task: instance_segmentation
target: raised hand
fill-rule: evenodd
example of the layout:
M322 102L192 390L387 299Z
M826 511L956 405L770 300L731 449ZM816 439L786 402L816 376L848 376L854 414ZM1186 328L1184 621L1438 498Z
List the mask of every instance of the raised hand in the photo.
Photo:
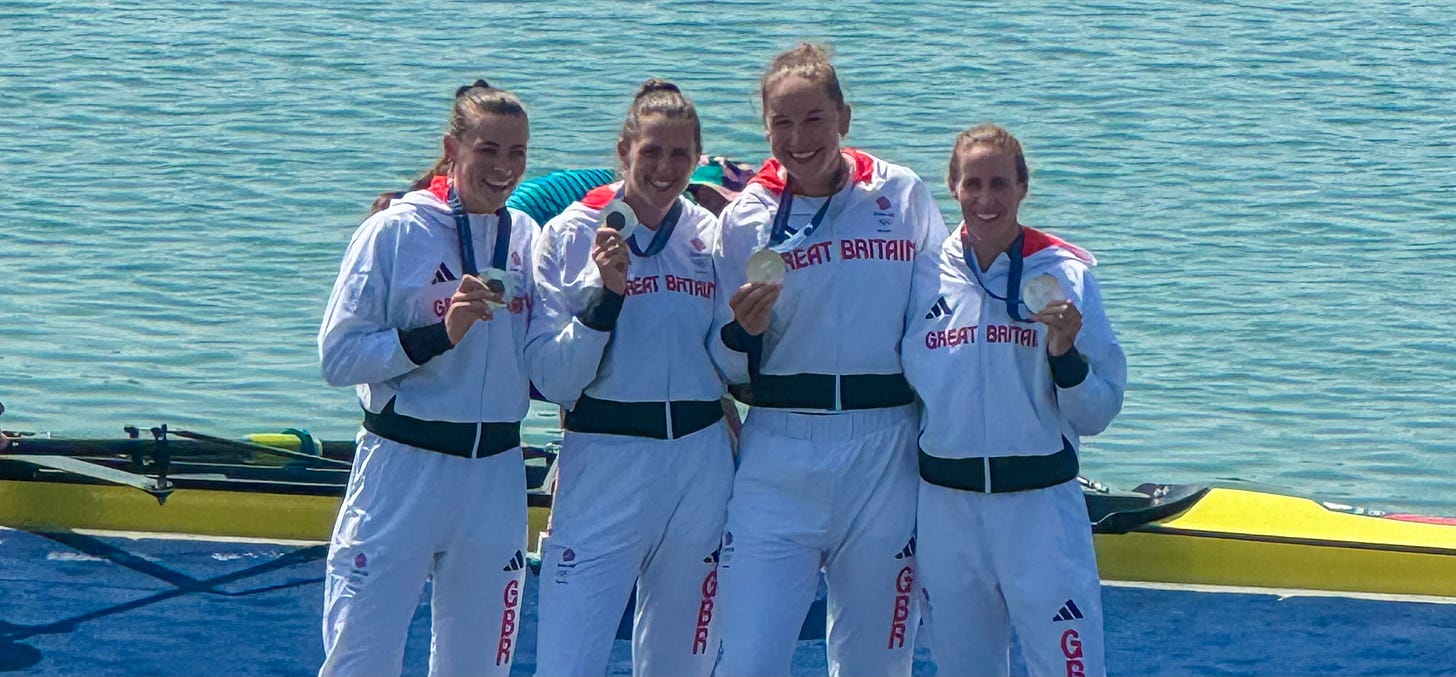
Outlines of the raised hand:
M1082 326L1082 314L1071 300L1062 300L1050 303L1039 312L1033 315L1031 319L1044 324L1048 327L1046 346L1048 355L1053 356L1062 355L1072 348L1076 337Z
M780 294L783 285L763 283L747 283L738 289L731 298L729 303L735 319L745 332L755 336L763 334L767 329L771 319L773 306Z
M464 275L456 292L452 295L445 317L446 331L452 345L458 344L477 321L490 321L493 317L493 311L490 303L502 303L502 292L489 290L478 276Z
M614 228L603 226L596 231L592 254L592 258L602 278L604 287L620 295L625 295L627 275L630 261L628 245Z

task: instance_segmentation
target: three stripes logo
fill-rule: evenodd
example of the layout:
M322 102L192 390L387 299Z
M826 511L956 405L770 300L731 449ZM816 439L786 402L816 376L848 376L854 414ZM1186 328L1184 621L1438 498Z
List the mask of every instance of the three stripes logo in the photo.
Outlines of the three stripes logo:
M1053 622L1079 620L1084 618L1082 613L1075 604L1073 600L1068 599L1060 609L1057 615L1053 617Z
M432 279L431 284L439 284L447 282L457 281L458 279L450 270L445 263L441 263Z
M925 316L925 319L932 320L949 315L951 311L944 297L942 295Z
M506 572L512 572L521 570L524 566L525 562L522 551L517 550L514 555L503 568L502 570Z
M916 539L913 535L902 550L894 556L895 559L900 560L914 557L916 550Z

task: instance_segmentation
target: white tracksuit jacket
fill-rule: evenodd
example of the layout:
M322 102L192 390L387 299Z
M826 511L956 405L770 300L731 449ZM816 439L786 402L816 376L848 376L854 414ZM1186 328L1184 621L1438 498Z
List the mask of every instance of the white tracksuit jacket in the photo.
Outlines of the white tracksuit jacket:
M334 386L355 385L362 407L377 414L393 398L396 413L424 420L455 422L515 422L524 419L528 408L529 388L523 355L532 289L529 259L538 226L524 213L513 210L508 266L515 292L504 311L498 310L493 321L472 328L458 345L418 366L407 356L397 331L441 322L462 275L459 242L451 211L443 196L444 182L439 180L428 190L410 192L363 223L351 239L318 337L324 380ZM495 245L496 216L470 215L477 265L488 268Z
M615 196L620 183L596 188L544 226L536 248L536 305L525 355L532 380L543 396L570 411L582 393L599 399L630 402L653 401L717 401L724 392L723 379L707 353L709 343L718 343L714 328L720 289L710 248L717 238L717 220L710 212L679 196L683 212L664 251L646 258L631 254L627 292L617 324L611 332L592 329L576 317L602 287L601 277L590 257L600 212ZM644 250L655 232L641 227L632 238Z
M1012 322L1002 301L987 297L966 265L960 229L917 260L913 301L905 317L906 329L901 348L907 377L923 401L920 448L932 457L953 458L1041 455L1061 451L1063 435L1078 449L1081 436L1100 433L1120 410L1126 378L1126 360L1105 314L1097 286L1089 270L1096 262L1087 252L1047 234L1029 228L1025 229L1023 282L1043 273L1054 276L1085 319L1074 346L1086 359L1090 369L1083 383L1071 388L1054 388L1045 345L1045 324ZM1005 295L1010 258L1004 252L982 276L995 293Z
M783 256L789 269L768 330L763 334L763 352L759 372L766 374L901 374L899 347L915 254L937 247L946 234L943 218L926 185L908 169L852 149L844 149L854 162L853 181L836 195L823 225L801 247ZM723 210L720 276L727 300L746 280L747 259L768 242L785 183L781 165L770 159L735 201ZM748 382L745 355L719 344L714 347L731 383ZM812 215L826 198L794 197L793 213Z

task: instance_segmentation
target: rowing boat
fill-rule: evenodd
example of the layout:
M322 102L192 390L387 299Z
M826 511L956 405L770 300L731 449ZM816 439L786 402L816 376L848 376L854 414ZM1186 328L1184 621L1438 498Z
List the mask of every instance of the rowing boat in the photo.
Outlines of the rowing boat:
M0 456L0 526L35 532L87 530L187 534L214 537L319 542L328 539L348 475L353 442L318 442L305 433L257 434L235 441L163 426L145 431L128 428L126 439L75 439L23 434ZM1101 575L1105 581L1246 587L1362 593L1456 597L1456 519L1390 514L1248 489L1189 485L1147 484L1121 492L1084 479L1083 484ZM537 544L548 518L554 446L525 448L530 544Z
M1103 580L1400 595L1456 597L1456 519L1384 512L1297 497L1238 488L1143 484L1129 493L1132 503L1162 506L1140 521L1136 507L1125 522L1114 508L1111 523L1099 523L1099 506L1110 506L1119 494L1092 483L1085 483L1099 567Z
M354 449L353 441L317 441L303 431L273 434L254 434L235 440L161 426L145 432L128 426L126 439L84 439L13 433L10 448L0 452L0 526L35 532L78 530L171 534L278 541L328 541L347 481ZM550 503L548 475L555 452L525 446L529 534L533 544L546 524Z

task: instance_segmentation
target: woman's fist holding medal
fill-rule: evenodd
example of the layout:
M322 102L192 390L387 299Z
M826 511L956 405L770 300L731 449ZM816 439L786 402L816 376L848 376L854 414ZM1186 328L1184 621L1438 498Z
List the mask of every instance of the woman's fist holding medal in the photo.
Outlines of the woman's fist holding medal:
M754 336L762 335L768 328L772 315L773 306L779 295L782 288L780 284L750 282L739 288L730 299L730 306L733 311L735 320L747 334Z
M495 285L501 289L492 289L489 284L476 275L464 275L456 292L452 295L445 317L447 335L453 345L457 345L477 321L490 321L493 317L493 304L497 306L503 302L503 288L499 283Z
M755 252L748 260L746 269L747 283L738 289L730 300L730 307L734 313L735 320L749 335L758 336L766 331L772 317L772 308L781 291L786 272L786 265L778 252L768 247Z
M625 295L627 275L629 263L629 250L625 241L616 229L604 224L596 230L592 254L592 258L602 278L604 288L621 295Z
M1083 319L1079 310L1071 300L1059 300L1048 304L1030 319L1047 325L1047 355L1055 357L1063 354L1073 347L1075 339L1081 328Z

